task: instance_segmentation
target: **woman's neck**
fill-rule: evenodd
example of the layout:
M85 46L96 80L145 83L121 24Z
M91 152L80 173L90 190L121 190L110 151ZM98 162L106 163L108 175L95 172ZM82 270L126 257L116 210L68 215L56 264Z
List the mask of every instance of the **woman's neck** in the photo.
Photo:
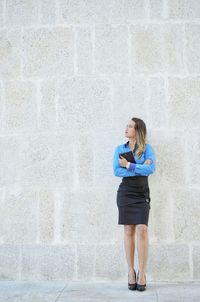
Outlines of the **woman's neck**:
M130 139L129 140L129 147L132 151L133 150L135 146L136 140Z

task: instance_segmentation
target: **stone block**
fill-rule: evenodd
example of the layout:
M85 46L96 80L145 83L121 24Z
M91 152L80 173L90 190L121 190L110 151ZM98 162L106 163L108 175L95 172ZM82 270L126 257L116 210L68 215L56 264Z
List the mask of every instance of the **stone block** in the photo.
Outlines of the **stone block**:
M55 130L58 120L57 122L56 103L56 83L53 81L43 81L41 82L40 91L41 96L40 107L40 111L39 128L43 130Z
M37 129L37 113L36 92L36 88L34 84L30 82L23 81L10 81L5 83L5 121L4 123L5 131L10 132L17 132L30 130L33 131Z
M195 131L188 129L187 134L188 134L190 138L191 146L192 153L194 153L196 155L200 153L200 131L198 129ZM189 156L189 153L188 154Z
M200 17L200 2L197 0L169 0L168 3L168 17L171 19L199 19Z
M198 24L186 24L185 28L186 42L186 47L185 45L186 51L186 60L187 68L190 73L199 73L200 71L200 25ZM199 8L200 6L200 1L199 3Z
M127 273L127 266L124 253L123 243L119 244L111 244L107 243L109 244L98 244L96 247L96 280L109 280L118 281L123 280L125 274L126 276Z
M3 224L3 210L4 206L5 194L5 189L1 188L0 191L0 245L4 243L4 239Z
M95 153L94 146L94 140L95 140L93 135L88 133L83 133L80 135L76 135L77 142L74 141L73 146L75 161L74 169L73 169L76 176L76 179L79 185L79 187L84 186L88 186L93 185L94 179L94 151Z
M112 0L111 3L111 23L130 23L135 21L136 20L140 20L145 19L146 15L145 6L145 1L143 0L138 1L136 0Z
M149 81L149 86L150 96L148 100L147 110L148 114L148 127L152 127L156 129L166 129L167 125L167 102L165 90L165 83L163 79L159 78L151 78Z
M101 187L89 187L84 186L82 189L74 187L73 190L66 190L62 206L61 207L61 240L65 242L85 244L91 244L112 242L113 243L117 241L120 236L117 223L117 208L114 194L110 198L110 190L104 188L102 191ZM109 233L107 231L109 227Z
M129 68L128 67L129 62L128 55L128 34L127 27L122 25L118 26L105 25L103 26L96 26L95 31L95 49L94 53L95 57L95 72L105 74L115 74L121 73L123 74L128 73Z
M4 245L0 245L0 264L1 262L0 269L0 279L1 281L6 280L13 280L11 281L19 280L20 276L20 246L11 244L2 244Z
M14 78L18 78L20 75L20 70L21 66L20 59L20 51L21 47L20 36L20 32L19 30L15 30L11 31L1 30L0 33L0 49L1 47L0 56L0 79L6 80L7 79Z
M193 269L193 278L195 281L199 281L200 279L200 247L197 243L197 245L194 245L192 249L193 255L192 253Z
M61 129L72 129L78 133L92 131L99 130L99 128L103 129L107 129L110 124L111 115L112 109L112 105L110 95L110 88L109 84L107 80L90 78L86 79L87 78L75 78L64 81L60 86L58 90L58 113L59 125Z
M172 244L154 244L149 246L149 257L147 267L147 273L149 277L152 281L185 281L190 279L189 255L189 247L185 244L181 244L176 243Z
M44 28L38 29L33 29L25 30L22 38L23 44L23 73L25 77L39 77L52 78L72 75L74 71L73 55L74 49L74 36L72 28L63 28L53 28L52 30Z
M94 183L96 186L109 187L110 187L110 189L114 188L115 177L113 171L112 163L114 154L114 150L117 145L121 143L121 140L114 139L115 132L109 130L108 132L105 136L105 132L99 131L93 142L94 152L93 151L94 157ZM111 163L109 164L106 163ZM116 189L117 191L117 186Z
M0 27L3 27L4 20L3 15L3 6L4 2L2 0L0 3Z
M69 184L70 187L73 182L73 173L72 175L74 161L73 163L72 145L71 141L72 141L71 135L56 135L52 134L47 135L43 134L39 136L34 134L30 135L26 135L21 141L20 150L20 176L22 181L24 185L33 186L43 185L58 186Z
M3 109L3 103L2 92L2 88L3 86L0 82L0 133L2 133L3 129L3 113L2 115Z
M162 19L164 16L164 6L165 0L152 0L149 2L150 8L149 6L150 14L150 18L153 19Z
M92 73L93 69L93 56L92 51L93 53L92 38L92 31L91 27L77 27L76 32L76 54L77 62L76 60L77 73L81 75L87 74L88 75Z
M26 190L22 191L19 189L13 189L8 192L5 197L5 201L3 209L3 223L4 241L7 243L32 243L36 242L38 232L37 217L38 213L37 208L37 193L33 190Z
M163 135L156 138L153 144L156 156L156 167L155 184L157 179L159 179L159 183L167 183L174 188L177 184L181 185L186 186L187 182L187 176L188 172L185 164L187 159L187 154L185 148L185 143L180 140L180 134L177 130L176 134L169 134L163 133ZM181 163L174 155L175 154L179 154L179 158L181 159Z
M171 192L173 200L173 225L175 236L176 242L180 241L187 242L196 241L200 240L200 236L199 231L197 227L194 223L194 221L198 221L200 218L200 213L199 194L199 190L192 190L188 189L188 190L181 188L176 188Z
M78 244L77 247L77 268L78 280L84 280L82 281L89 280L94 280L95 270L95 245L89 244Z
M109 1L104 0L100 1L96 0L87 0L87 2L79 0L60 0L59 3L60 18L62 23L63 22L69 24L75 24L73 23L79 24L108 23L109 21L110 10L110 6Z
M19 1L13 0L7 0L6 3L6 25L15 27L18 26L28 26L37 24L38 20L38 1L30 0L29 1L23 0L17 0Z
M127 140L124 135L126 126L129 120L133 117L137 117L142 118L145 122L147 119L147 85L146 80L141 78L127 77L114 77L112 81L113 91L113 117L114 123L118 125L118 129L120 129L122 135L125 141Z
M39 224L38 229L39 227L39 234L38 239L40 243L46 243L53 242L54 238L54 220L55 208L54 203L55 203L53 191L49 189L44 187L45 188L41 188L38 190L39 208L38 218Z
M50 0L52 1L46 0L40 0L40 10L41 18L40 23L45 24L55 24L56 20L56 0Z
M141 25L134 26L130 26L131 38L131 67L132 73L137 74L147 74L167 72L170 73L179 73L183 72L183 34L181 25L160 24L158 25L154 24L146 27Z
M55 246L47 245L23 245L21 249L22 256L21 277L22 280L41 281L53 281L51 280L58 281L63 280L67 281L73 279L74 270L75 254L75 245L53 245Z
M150 228L152 233L152 237L153 235L155 240L159 242L166 242L164 241L173 242L174 240L173 217L173 211L172 202L170 194L170 189L167 183L160 183L160 188L157 188L157 186L152 184L149 184L150 188L151 204L151 223L149 223Z
M199 102L200 92L200 78L185 77L187 78L170 78L168 88L169 99L168 104L168 116L170 117L169 126L170 128L178 130L197 129L198 127L200 112Z
M18 138L11 136L5 136L0 138L0 148L1 152L0 161L0 186L3 187L8 187L18 185L20 181L20 164L19 160L20 152L20 147Z

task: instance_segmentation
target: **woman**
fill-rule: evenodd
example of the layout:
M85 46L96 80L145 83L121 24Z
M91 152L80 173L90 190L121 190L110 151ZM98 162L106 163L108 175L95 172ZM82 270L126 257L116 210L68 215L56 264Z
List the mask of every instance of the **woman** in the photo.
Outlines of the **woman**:
M150 193L148 183L148 175L152 174L155 170L155 154L151 145L146 142L146 126L143 120L135 117L129 121L125 131L125 136L129 139L126 143L116 147L113 162L114 175L118 177L122 177L122 180L117 191L117 204L119 212L118 224L124 224L124 244L128 269L128 288L131 290L135 290L144 291L146 288L146 280L145 271L148 253L148 224L150 205ZM135 235L136 233L137 239L138 262L139 268L136 278L136 273L134 267ZM133 157L132 162L126 160L125 155L119 155L128 151Z

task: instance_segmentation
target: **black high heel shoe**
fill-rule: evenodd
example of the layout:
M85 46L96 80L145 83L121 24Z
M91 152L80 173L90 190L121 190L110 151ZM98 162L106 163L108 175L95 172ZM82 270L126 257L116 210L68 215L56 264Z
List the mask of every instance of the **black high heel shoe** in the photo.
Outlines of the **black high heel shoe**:
M128 282L128 289L131 290L136 290L137 288L137 283L136 282L132 284ZM136 273L134 269L135 279L136 281ZM128 276L129 278L129 273Z
M142 285L137 282L137 290L140 291L144 291L146 289L146 276L144 273L145 283L145 284L142 284ZM139 270L137 274L137 279L136 279L138 282L139 274Z

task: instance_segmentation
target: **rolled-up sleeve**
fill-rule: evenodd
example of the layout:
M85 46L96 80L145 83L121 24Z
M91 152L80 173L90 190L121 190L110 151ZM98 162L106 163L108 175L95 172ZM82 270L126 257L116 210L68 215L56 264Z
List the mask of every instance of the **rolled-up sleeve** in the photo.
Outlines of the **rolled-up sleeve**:
M147 144L146 147L144 155L146 161L147 159L151 160L151 164L136 164L135 169L135 171L136 175L140 175L147 176L154 173L156 168L156 161L155 154L154 150L150 144Z
M135 172L134 171L130 171L125 168L121 167L119 164L119 154L122 152L119 152L119 147L116 147L115 152L114 150L113 165L113 172L115 176L120 177L126 177L135 176Z

